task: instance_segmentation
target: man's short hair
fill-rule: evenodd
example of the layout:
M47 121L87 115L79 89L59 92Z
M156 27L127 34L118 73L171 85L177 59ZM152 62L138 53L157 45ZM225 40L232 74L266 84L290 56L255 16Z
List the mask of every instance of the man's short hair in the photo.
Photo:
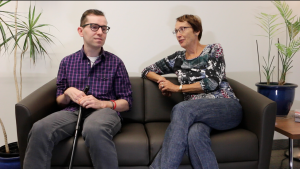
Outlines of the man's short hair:
M202 28L202 23L200 17L196 15L183 15L179 17L176 20L180 22L182 22L186 21L191 25L194 32L196 32L200 31L199 36L198 34L198 38L199 42L202 36L203 29Z
M83 13L81 18L80 21L80 26L82 26L87 22L87 18L86 18L87 16L92 14L93 15L101 16L105 16L103 12L99 10L95 9L91 9L87 10Z

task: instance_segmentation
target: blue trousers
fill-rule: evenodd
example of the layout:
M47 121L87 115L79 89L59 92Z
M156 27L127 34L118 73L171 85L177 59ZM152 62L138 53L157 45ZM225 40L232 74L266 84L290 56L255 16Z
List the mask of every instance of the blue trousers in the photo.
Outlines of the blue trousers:
M53 147L60 141L68 137L74 136L76 123L78 116L78 111L73 112L69 111L58 111L34 123L28 137L28 145L26 151L24 162L23 169L50 169L51 165L51 160ZM82 114L84 122L83 121L82 135L85 141L85 144L89 151L93 165L95 169L118 169L118 162L117 155L114 143L112 140L113 136L121 129L121 122L117 112L108 108L104 109L94 110L88 110Z
M210 136L211 129L222 130L227 130L236 127L241 122L242 116L242 108L239 102L236 99L222 98L216 99L203 99L184 101L179 103L173 107L171 117L171 122L167 128L161 150L159 152L150 166L151 169L177 169L181 162L184 154L186 152L190 158L191 164L195 169L218 169L218 164L215 155L212 150Z

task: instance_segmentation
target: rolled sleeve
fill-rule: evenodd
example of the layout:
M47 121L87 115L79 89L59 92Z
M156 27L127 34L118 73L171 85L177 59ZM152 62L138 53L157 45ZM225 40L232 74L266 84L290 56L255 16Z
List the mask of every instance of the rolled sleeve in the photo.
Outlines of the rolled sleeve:
M57 97L63 94L64 92L67 88L66 70L65 60L63 59L60 64L57 77L57 83L56 81L57 88L56 97Z
M142 78L146 78L146 76L149 72L153 72L159 75L174 73L173 67L174 67L175 60L177 57L178 53L176 51L175 53L165 58L164 58L149 66L144 69L141 74Z
M123 99L127 101L129 106L129 111L132 107L132 104L133 100L132 95L131 84L129 78L128 73L125 66L123 62L119 62L121 63L118 65L117 73L116 71L115 86L115 94L117 99Z

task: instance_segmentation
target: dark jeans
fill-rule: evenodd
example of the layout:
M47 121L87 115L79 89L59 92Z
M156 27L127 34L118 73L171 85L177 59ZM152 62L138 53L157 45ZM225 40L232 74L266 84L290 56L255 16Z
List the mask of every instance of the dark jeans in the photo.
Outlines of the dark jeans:
M74 112L66 111L58 111L34 123L28 137L28 145L26 151L23 169L50 169L51 165L51 159L53 147L60 141L68 137L74 136L76 123L78 116L78 111ZM121 122L117 112L108 108L95 110L87 110L83 115L83 121L82 135L85 141L85 143L88 149L95 169L118 169L118 162L117 155L114 143L112 140L113 136L121 129Z
M171 122L166 131L162 147L150 167L152 169L177 169L181 162L185 152L188 153L193 168L198 169L218 169L218 164L215 155L211 148L210 132L212 128L218 130L226 130L237 126L241 122L242 116L242 109L240 104L237 100L225 98L221 98L219 99L203 99L184 101L174 106L171 116Z

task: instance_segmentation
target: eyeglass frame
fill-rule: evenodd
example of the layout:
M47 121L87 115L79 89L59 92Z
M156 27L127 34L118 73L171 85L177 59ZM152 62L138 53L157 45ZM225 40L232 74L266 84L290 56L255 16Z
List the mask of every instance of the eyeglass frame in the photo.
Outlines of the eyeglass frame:
M175 35L177 35L178 31L180 33L185 32L183 31L187 28L193 28L191 27L180 27L180 28L176 30L176 29L173 31L171 32Z
M83 27L84 29L85 26L90 25L90 29L94 32L96 32L100 29L99 28L101 28L102 32L106 34L109 32L110 28L109 26L104 25L102 26L98 24L94 23L87 23L89 24L85 24L80 27ZM93 25L97 25L98 26L98 29L94 31L91 26ZM103 31L103 27L107 27L107 31L105 32Z

